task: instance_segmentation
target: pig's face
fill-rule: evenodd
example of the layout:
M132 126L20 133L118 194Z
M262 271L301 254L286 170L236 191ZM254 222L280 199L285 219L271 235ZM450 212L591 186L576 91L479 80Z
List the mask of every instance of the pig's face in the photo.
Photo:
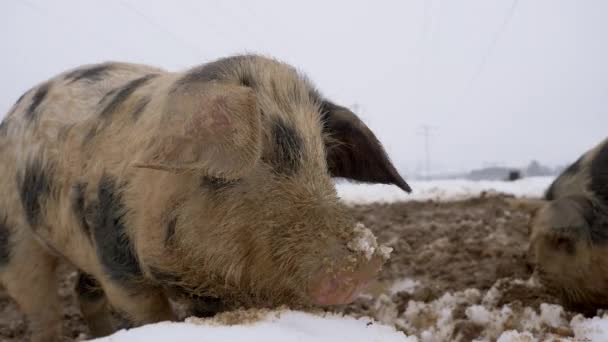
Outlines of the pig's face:
M605 292L608 288L607 266L603 261L607 251L605 244L606 238L604 233L597 229L602 219L598 214L597 209L585 195L571 195L562 197L548 203L538 211L533 223L530 248L530 252L533 257L540 280L552 293L560 298L565 306L570 309L585 310L594 306L600 306L608 304L608 297Z
M182 284L192 291L222 296L222 289L236 289L247 296L275 303L301 301L319 304L343 304L352 301L360 290L375 276L390 251L378 245L370 232L353 220L339 201L332 178L343 177L359 181L394 184L409 192L409 187L393 167L375 136L352 112L322 99L296 72L280 63L254 59L240 62L235 70L224 64L220 74L209 80L209 70L201 70L176 89L167 104L166 113L185 113L180 116L168 115L165 138L152 143L140 166L180 172L188 169L201 178L200 187L180 206L175 228L174 250L184 251L180 256L191 268ZM203 269L205 274L198 274L197 270ZM201 83L201 74L207 76Z

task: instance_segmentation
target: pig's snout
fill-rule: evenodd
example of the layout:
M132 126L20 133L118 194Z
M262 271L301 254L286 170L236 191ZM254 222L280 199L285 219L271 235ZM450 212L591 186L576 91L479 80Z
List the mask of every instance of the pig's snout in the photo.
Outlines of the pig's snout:
M354 270L343 269L331 273L323 272L315 279L313 279L312 285L309 290L309 294L313 303L319 305L338 305L350 303L356 299L363 289L374 279L381 268L383 261L379 258L375 257L369 261L365 260Z

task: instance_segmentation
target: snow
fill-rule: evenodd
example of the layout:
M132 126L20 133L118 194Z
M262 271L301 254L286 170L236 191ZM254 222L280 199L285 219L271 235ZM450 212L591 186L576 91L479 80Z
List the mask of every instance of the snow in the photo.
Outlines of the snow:
M397 281L393 283L393 284L389 290L390 294L396 294L400 292L413 293L416 288L419 284L419 281L411 279L412 278L404 278L402 279Z
M408 181L413 190L410 195L395 186L379 184L358 184L341 182L337 184L338 195L346 202L353 204L365 204L377 202L412 201L422 201L431 200L444 201L465 199L477 196L484 192L489 193L502 193L522 197L541 197L544 192L555 178L553 177L532 177L521 179L513 182L497 181L445 180L423 181Z
M358 252L364 255L367 260L371 260L371 259L375 253L385 260L388 260L393 249L387 246L379 246L376 238L371 230L367 228L361 223L357 223L354 229L355 236L353 240L348 243L347 247L354 252Z
M525 332L521 333L516 331L517 330L511 330L504 332L497 340L497 342L535 342L538 340L532 336L529 332Z
M541 315L540 313L541 322L551 327L557 327L565 325L564 315L564 311L562 307L558 305L549 304L544 303L540 305Z
M487 292L477 289L470 289L444 294L435 300L428 302L410 300L402 314L395 308L396 304L386 295L380 295L375 301L375 310L382 313L377 318L386 325L394 325L418 337L420 342L436 342L454 340L458 335L458 325L464 321L455 315L459 308L463 308L467 321L483 327L481 334L475 341L529 342L536 341L608 341L608 312L601 317L586 319L581 315L577 315L568 322L564 309L560 305L540 304L540 313L533 308L514 304L495 305L499 298L504 295L502 288L512 285L521 285L532 288L540 285L536 281L505 278L498 281ZM414 284L413 280L408 281L404 279L403 283Z
M334 314L317 315L309 313L287 310L269 311L257 321L236 325L222 325L212 319L191 318L182 323L163 322L128 330L122 330L111 336L94 340L101 342L143 341L147 342L164 341L204 341L208 342L219 341L257 341L272 342L307 341L332 342L344 340L351 342L372 342L376 341L395 342L414 342L418 340L414 337L408 337L389 326L383 325L366 318L355 319L351 317Z
M487 324L489 321L491 317L491 313L484 306L480 305L474 305L469 307L465 310L465 312L466 316L472 321L476 323L483 324Z
M604 314L603 317L594 317L589 319L585 319L582 315L577 315L571 320L570 324L573 329L574 333L576 339L580 340L597 341L608 341L608 314Z

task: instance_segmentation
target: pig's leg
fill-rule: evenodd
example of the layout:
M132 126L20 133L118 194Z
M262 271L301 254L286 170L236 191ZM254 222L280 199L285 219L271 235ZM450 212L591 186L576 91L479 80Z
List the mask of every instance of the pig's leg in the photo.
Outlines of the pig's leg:
M21 311L26 315L32 335L32 342L62 341L62 318L60 300L58 294L58 283L56 275L57 258L47 252L45 248L38 243L28 231L22 230L13 236L10 253L10 261L0 274L1 280L10 296L16 301Z
M111 313L107 299L101 285L91 276L80 271L76 287L76 291L78 295L81 311L90 331L91 337L102 337L113 333L115 329L112 319Z
M132 286L122 286L111 280L105 279L99 279L112 308L116 310L123 315L135 325L138 325L163 321L176 320L168 299L164 293L160 288L141 284L137 284Z

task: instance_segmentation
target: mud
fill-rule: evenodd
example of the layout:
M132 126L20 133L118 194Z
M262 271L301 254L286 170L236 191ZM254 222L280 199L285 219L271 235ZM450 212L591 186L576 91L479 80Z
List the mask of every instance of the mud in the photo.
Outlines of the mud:
M371 285L367 293L350 305L330 309L356 316L367 315L387 324L391 324L408 334L420 336L429 341L454 340L469 341L476 338L493 340L503 331L511 329L532 331L537 338L572 336L568 323L576 313L562 312L556 307L543 305L558 303L531 276L531 270L526 263L527 235L532 212L524 206L513 206L506 196L483 196L456 202L409 202L386 204L360 205L352 207L353 214L376 234L378 241L394 249L390 260L379 276L378 282ZM60 292L64 306L64 325L67 342L87 338L87 329L80 314L73 292L76 273L64 266L60 273L62 284ZM0 294L0 341L23 341L26 337L26 325L13 302L5 294ZM241 318L245 321L256 321L257 315L251 314L240 317L225 314L216 320L230 324L238 323Z

